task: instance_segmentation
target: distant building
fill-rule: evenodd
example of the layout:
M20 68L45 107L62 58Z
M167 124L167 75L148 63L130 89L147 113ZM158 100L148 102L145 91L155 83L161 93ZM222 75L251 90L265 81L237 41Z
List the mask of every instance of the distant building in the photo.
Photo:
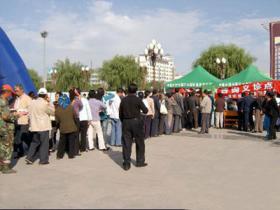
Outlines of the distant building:
M280 21L276 21L278 22L272 22L269 24L270 34L270 77L274 79L280 79Z
M98 76L98 72L96 71L92 71L91 74L90 80L90 84L94 85L103 84L103 81L100 80Z
M161 60L160 60L156 63L155 72L155 80L158 81L162 81L166 82L169 81L174 80L175 74L175 67L173 58L168 54L164 56L163 56ZM140 66L147 69L147 73L146 80L148 82L152 82L154 78L154 75L153 66L151 65L151 61L146 59L145 55L139 55L135 60Z

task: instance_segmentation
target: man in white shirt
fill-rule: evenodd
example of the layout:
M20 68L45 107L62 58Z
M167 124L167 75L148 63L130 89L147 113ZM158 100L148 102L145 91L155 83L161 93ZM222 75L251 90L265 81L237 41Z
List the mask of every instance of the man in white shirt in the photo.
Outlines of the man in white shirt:
M29 127L28 116L26 115L22 115L24 116L19 117L16 122L15 125L15 129L14 150L15 154L16 152L15 158L19 158L23 156L24 156L25 151L24 146L25 145L29 146L31 142L29 131ZM14 89L17 96L14 106L14 108L17 112L18 113L26 113L32 100L24 91L23 86L19 84L17 84Z
M113 98L109 101L110 113L110 117L112 125L112 130L110 142L110 145L115 146L120 146L122 145L121 141L122 137L122 133L121 122L119 116L119 109L121 101L121 98L123 98L124 92L125 91L121 88L120 87L117 91L117 93L114 98Z
M89 123L92 119L91 111L90 108L88 100L87 101L86 97L81 97L81 101L83 105L83 107L80 111L79 113L80 127L80 131L79 129L80 135L80 152L85 152L87 148L87 130L88 132Z

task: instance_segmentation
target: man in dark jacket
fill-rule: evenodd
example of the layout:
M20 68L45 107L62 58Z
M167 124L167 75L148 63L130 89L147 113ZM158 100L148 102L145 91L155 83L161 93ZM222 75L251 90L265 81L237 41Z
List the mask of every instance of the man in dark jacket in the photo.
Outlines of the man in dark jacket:
M174 99L177 103L177 106L175 107L174 114L174 130L175 134L176 132L180 132L182 129L182 114L184 113L184 109L183 96L179 93L179 89L177 87L175 90Z
M197 117L196 101L195 97L195 93L193 92L187 97L185 97L184 102L184 109L187 114L187 128L190 129L191 129L196 126L195 125L194 120L195 120L195 116Z
M123 166L124 170L129 170L131 165L131 154L133 139L136 144L136 167L144 167L148 165L145 162L145 154L144 131L144 123L140 113L147 114L148 110L142 100L136 96L137 88L137 84L130 84L128 88L128 95L121 102L119 110L119 115L122 122L122 137L123 159L124 159Z
M241 130L239 131L243 130L244 124L244 117L242 111L244 101L245 93L242 93L242 97L240 99L239 98L237 102L238 112L238 130Z
M273 92L267 92L266 96L267 100L267 101L264 106L265 115L266 114L267 114L269 118L270 122L269 129L269 134L267 140L271 140L276 139L276 123L279 116L279 111L277 103Z
M247 132L248 130L248 125L250 121L250 125L252 123L250 119L250 115L252 115L252 105L254 101L254 99L251 94L245 93L248 94L244 97L242 106L241 110L242 114L243 112L244 118L243 130Z

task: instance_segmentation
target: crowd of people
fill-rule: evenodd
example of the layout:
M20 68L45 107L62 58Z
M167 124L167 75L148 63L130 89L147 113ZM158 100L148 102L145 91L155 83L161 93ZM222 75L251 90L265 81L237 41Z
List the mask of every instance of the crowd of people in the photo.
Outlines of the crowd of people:
M66 153L70 159L96 149L106 152L113 146L123 148L123 166L125 170L130 169L131 143L136 142L136 167L145 167L145 148L144 139L181 132L186 129L197 129L201 127L199 134L209 133L209 127L223 128L224 109L233 110L239 113L238 129L244 131L263 132L263 126L267 131L266 140L276 139L276 130L279 114L279 109L273 92L267 92L265 96L260 93L256 97L249 93L244 93L243 97L237 101L226 100L221 93L214 97L211 91L197 91L193 90L189 92L176 89L172 92L165 93L154 90L139 91L134 83L129 86L127 92L120 87L115 93L107 92L102 88L91 90L87 94L82 94L79 88L71 88L68 93L56 92L54 101L50 100L49 94L45 88L39 89L38 93L31 92L27 95L24 91L23 86L19 84L13 88L8 85L3 85L1 89L0 108L0 170L4 173L15 173L16 171L10 167L11 159L24 157L27 164L33 164L38 158L41 165L49 164L49 157L52 152L56 152L56 159L62 159Z

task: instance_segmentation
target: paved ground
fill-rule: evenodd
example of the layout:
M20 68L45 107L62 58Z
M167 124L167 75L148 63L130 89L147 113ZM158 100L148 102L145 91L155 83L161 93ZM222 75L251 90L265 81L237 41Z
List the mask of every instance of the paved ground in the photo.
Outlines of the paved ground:
M184 132L175 136L164 136L148 140L146 146L148 167L139 169L133 166L129 172L124 172L120 166L122 162L120 148L114 148L111 152L105 153L98 151L89 152L73 160L64 159L58 161L52 156L50 165L40 167L37 163L31 166L25 165L23 160L19 161L15 168L19 172L14 175L0 175L0 208L7 208L176 208L210 210L248 210L280 209L280 201L280 147L276 144L262 141L257 135L249 134L241 134L235 131L211 129L211 135L200 136L194 132Z

